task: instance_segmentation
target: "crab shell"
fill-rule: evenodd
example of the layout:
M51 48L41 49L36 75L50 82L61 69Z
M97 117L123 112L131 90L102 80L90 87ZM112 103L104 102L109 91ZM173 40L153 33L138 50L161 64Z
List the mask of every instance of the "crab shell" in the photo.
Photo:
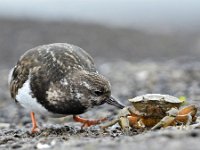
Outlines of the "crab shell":
M156 94L145 94L147 95L138 96L132 99L129 99L129 100L137 111L136 111L136 115L138 115L145 117L157 118L162 118L166 116L168 111L172 108L177 108L177 109L181 106L182 102L177 98L173 96L168 95ZM138 114L137 113L138 111L140 113Z

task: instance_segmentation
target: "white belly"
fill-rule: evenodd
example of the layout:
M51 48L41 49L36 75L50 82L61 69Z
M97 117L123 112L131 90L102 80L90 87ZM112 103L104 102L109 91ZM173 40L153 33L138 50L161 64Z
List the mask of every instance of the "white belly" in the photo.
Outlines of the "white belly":
M30 76L28 79L18 91L18 94L16 95L16 99L20 104L21 106L25 108L31 112L39 113L45 115L45 116L54 117L63 117L67 115L53 113L48 111L48 110L39 103L37 102L36 98L32 97L32 92L30 86Z
M31 111L36 112L40 112L38 113L45 114L49 112L41 105L41 104L37 102L36 98L33 98L31 94L32 92L30 86L30 80L28 77L28 79L18 91L18 94L16 95L16 99L20 104L22 106L28 110Z

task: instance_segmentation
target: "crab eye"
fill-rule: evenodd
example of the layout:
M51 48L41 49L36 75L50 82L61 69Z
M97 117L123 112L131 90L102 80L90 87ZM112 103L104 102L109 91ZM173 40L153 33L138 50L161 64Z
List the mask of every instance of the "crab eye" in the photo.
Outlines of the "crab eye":
M103 95L103 91L95 90L94 93L95 96L99 96Z

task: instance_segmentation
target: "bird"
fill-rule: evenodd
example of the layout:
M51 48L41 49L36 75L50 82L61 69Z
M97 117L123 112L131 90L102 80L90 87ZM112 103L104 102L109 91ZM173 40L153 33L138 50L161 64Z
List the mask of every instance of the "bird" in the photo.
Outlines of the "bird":
M19 104L30 112L32 127L31 133L35 133L40 131L35 117L35 113L39 113L45 115L53 117L61 117L69 115L73 115L74 120L83 124L82 127L86 127L98 124L107 119L104 118L93 120L82 118L79 115L84 113L96 106L106 103L115 106L120 109L124 108L123 104L111 95L111 86L109 81L97 71L93 59L86 51L79 47L68 43L53 43L51 44L41 45L26 51L20 58L16 64L11 70L8 76L8 81L11 97Z

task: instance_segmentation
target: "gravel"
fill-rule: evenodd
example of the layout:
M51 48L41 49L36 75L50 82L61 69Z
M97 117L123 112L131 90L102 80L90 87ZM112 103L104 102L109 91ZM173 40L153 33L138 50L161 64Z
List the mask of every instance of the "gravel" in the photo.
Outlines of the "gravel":
M11 99L8 92L6 79L2 78L1 83L1 97L0 102L1 106L0 113L0 148L5 149L59 149L63 150L68 148L73 149L127 149L131 148L140 149L172 149L172 148L184 150L185 149L198 149L200 134L200 129L193 129L181 128L183 129L172 128L162 129L157 131L133 132L128 136L123 134L120 129L116 126L110 128L104 133L98 126L82 129L80 128L81 124L73 122L71 116L67 116L66 118L55 119L47 118L46 116L36 115L41 129L41 133L30 135L31 121L28 112L24 109L14 103ZM200 102L199 96L200 94L200 67L200 62L196 61L185 61L187 62L177 61L155 62L149 61L135 63L122 61L120 62L108 62L98 65L99 71L107 77L111 81L113 94L117 98L127 105L129 105L127 99L141 94L150 93L159 93L168 94L176 96L185 96L187 99L187 103L193 103L199 106ZM111 106L105 104L82 115L83 117L90 118L98 118L104 116L116 116L119 110ZM1 73L1 77L5 77L8 73L8 69L4 69Z

